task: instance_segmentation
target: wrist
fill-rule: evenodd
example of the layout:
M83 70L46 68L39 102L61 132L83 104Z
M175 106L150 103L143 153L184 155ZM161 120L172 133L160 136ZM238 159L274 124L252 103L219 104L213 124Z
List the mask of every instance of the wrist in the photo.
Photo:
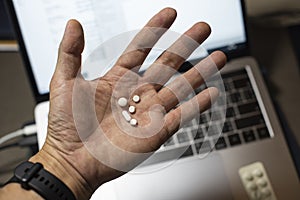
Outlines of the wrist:
M70 190L72 191L76 198L77 199L89 199L93 192L85 180L70 163L63 158L58 152L54 151L50 151L44 146L38 153L29 159L29 161L34 163L38 162L42 164L47 171L51 173L67 185Z

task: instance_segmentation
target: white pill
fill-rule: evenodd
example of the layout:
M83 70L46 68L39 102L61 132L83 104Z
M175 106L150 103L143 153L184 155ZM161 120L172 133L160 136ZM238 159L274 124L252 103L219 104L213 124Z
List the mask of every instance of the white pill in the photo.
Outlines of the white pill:
M253 171L252 174L257 177L262 177L263 176L263 172L259 169L257 169Z
M138 123L136 119L132 119L131 118L130 123L132 126L136 126Z
M122 111L122 114L125 120L129 122L131 119L131 118L130 114L126 111Z
M138 95L134 95L132 99L135 103L138 103L140 101L140 97Z
M244 179L248 181L251 181L255 178L249 173L245 173L243 176Z
M136 110L135 106L130 106L128 110L129 112L133 114L133 112L134 114Z
M118 105L122 107L125 107L126 106L128 102L126 98L122 97L118 99Z

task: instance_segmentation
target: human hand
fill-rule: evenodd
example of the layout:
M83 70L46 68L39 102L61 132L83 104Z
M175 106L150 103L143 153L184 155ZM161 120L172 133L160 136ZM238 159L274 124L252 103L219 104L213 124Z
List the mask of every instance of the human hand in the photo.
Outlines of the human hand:
M191 119L208 108L218 95L217 88L210 88L203 91L187 102L175 108L179 101L177 96L170 88L181 91L182 98L192 91L180 88L183 79L187 81L193 89L200 86L206 77L199 73L199 68L205 68L207 72L206 76L212 75L206 61L202 61L171 83L170 87L162 87L170 78L173 72L164 72L164 66L177 70L197 46L189 44L185 38L190 38L200 44L210 35L210 27L204 23L198 23L193 26L154 62L142 76L135 73L135 68L143 63L151 48L142 48L146 46L153 46L163 34L171 25L176 17L176 11L167 7L154 16L132 41L110 71L100 78L90 82L83 79L78 73L81 67L81 56L84 46L84 37L81 25L75 19L68 22L63 39L60 45L57 66L50 85L50 110L48 124L48 133L46 141L40 152L30 159L34 162L41 162L45 167L68 185L74 193L78 199L87 199L100 185L121 175L126 171L132 169L159 147L171 136L177 131L181 124ZM138 121L138 127L127 125L121 115L118 122L115 116L122 112L112 103L117 101L119 97L126 96L129 100L134 94L138 94L142 100L136 105L136 112L134 116ZM214 52L210 57L219 69L226 63L226 56L220 52ZM148 27L163 28L158 31L149 31ZM174 49L181 52L182 57L174 53ZM121 151L135 153L127 156ZM81 92L74 94L74 86ZM154 84L155 80L159 79L160 84ZM90 112L95 112L96 121ZM129 90L124 93L125 89Z

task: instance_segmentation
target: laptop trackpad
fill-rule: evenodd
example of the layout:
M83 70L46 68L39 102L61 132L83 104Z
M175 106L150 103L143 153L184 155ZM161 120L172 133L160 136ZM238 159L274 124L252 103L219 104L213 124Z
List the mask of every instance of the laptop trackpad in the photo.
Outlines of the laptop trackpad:
M211 199L233 199L230 191L230 187L225 173L222 160L218 154L213 153L204 159L192 158L185 161L181 160L167 167L161 169L152 173L131 174L127 174L119 179L115 184L117 199L124 200L154 200L188 200Z

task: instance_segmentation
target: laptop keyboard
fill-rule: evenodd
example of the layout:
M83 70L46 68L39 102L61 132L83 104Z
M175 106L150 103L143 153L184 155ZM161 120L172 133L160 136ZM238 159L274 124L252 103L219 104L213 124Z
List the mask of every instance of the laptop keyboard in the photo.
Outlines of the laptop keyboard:
M175 151L184 148L187 150L180 156L185 157L202 154L215 150L221 150L271 137L266 126L263 116L246 70L240 70L224 74L222 74L226 95L226 101L227 105L226 112L226 119L222 129L220 131L222 115L217 112L213 113L209 110L201 114L199 124L193 120L182 128L172 137L155 153L155 157L159 157L159 154L166 154L166 152ZM173 159L172 156L161 156L165 158L153 159L148 164L159 161L166 161L170 159ZM215 110L222 109L220 102L216 101L217 106ZM212 113L214 117L213 122L211 118ZM199 91L204 90L203 86Z

